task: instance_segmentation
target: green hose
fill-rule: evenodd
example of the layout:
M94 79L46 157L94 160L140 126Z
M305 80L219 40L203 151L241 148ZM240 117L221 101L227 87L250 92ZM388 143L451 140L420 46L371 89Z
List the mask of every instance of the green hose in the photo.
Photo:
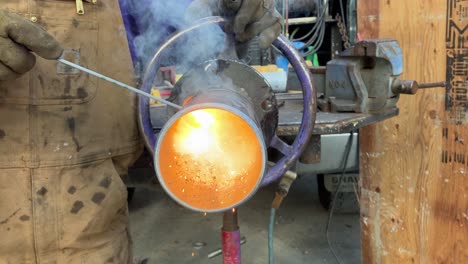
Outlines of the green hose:
M271 208L270 215L270 219L268 233L268 240L269 258L269 264L274 264L274 255L273 236L273 232L275 220L275 216L276 210L275 208Z

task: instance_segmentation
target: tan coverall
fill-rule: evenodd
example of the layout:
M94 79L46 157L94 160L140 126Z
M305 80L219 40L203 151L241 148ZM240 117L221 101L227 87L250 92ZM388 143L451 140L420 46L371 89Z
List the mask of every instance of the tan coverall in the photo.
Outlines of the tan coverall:
M141 149L136 120L136 100L133 94L108 83L50 61L38 58L33 70L15 81L0 82L0 264L38 263L42 264L67 263L131 263L130 239L128 233L128 213L126 199L126 188L120 178ZM66 58L131 85L133 73L125 32L117 0L99 0L97 5L85 3L85 15L76 15L75 1L47 0L0 0L0 8L17 13L41 25L61 43L68 53Z

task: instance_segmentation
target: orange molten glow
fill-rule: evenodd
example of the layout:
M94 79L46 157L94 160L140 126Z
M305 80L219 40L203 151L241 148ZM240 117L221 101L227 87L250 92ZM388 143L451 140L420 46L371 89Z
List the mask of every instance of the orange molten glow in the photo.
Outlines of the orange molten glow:
M190 112L182 116L169 127L160 144L159 153L159 163L160 175L169 191L177 198L188 206L201 210L209 211L230 208L241 202L254 191L259 180L262 176L262 170L264 165L262 145L252 127L243 119L229 111L218 109L203 109Z

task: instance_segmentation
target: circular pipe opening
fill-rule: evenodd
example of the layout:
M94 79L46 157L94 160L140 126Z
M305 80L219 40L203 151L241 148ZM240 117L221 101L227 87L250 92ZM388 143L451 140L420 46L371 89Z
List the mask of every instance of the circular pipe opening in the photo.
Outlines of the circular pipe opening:
M253 120L242 112L226 104L206 104L194 105L180 111L170 119L159 135L155 155L155 162L159 181L171 197L184 206L196 211L207 212L215 212L224 211L237 206L249 199L257 190L263 178L266 161L266 148L261 131Z

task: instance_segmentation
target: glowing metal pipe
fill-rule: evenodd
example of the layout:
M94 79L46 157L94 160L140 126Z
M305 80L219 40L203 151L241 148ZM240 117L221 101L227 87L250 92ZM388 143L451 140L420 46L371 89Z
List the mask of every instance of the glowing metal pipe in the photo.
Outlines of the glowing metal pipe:
M159 135L155 153L154 161L159 181L169 195L177 202L192 210L204 212L214 212L225 211L237 206L249 199L255 193L262 181L267 161L267 149L260 124L250 98L237 91L229 89L211 89L207 88L188 100L183 109L176 113L163 128Z

